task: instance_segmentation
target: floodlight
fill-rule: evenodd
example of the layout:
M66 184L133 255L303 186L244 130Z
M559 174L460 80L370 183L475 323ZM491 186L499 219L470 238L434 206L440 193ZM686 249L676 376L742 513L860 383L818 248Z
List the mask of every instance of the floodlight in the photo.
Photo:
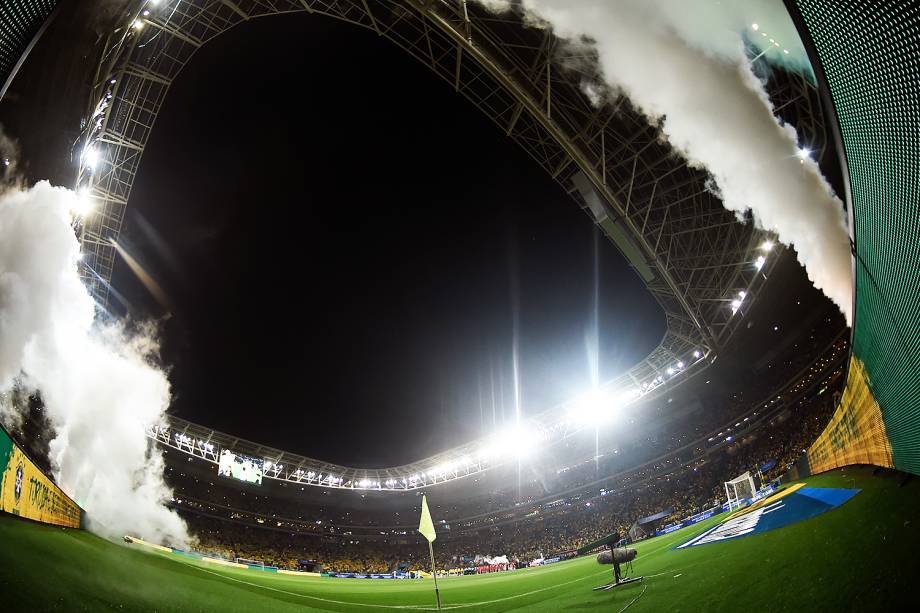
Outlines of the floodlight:
M140 30L144 27L144 23L141 19L137 19L133 22L132 27L136 30Z
M766 260L765 256L761 255L756 260L754 265L757 270L761 270L764 265Z
M575 401L571 406L569 410L569 415L575 422L583 425L590 424L596 425L605 421L610 417L614 404L611 398L607 397L601 390L595 388Z
M593 425L597 426L608 422L616 416L618 410L643 394L639 388L633 388L615 395L595 389L583 396L571 406L569 414L574 422L584 425Z
M674 373L675 372L673 367L669 367L666 372L667 372L668 375L673 375Z
M753 23L752 26L751 26L754 31L758 31L759 29L759 24L755 23Z
M89 145L83 149L83 160L86 166L91 169L95 169L100 157L97 149L93 145Z
M768 252L772 249L774 245L773 241L769 240L766 240L765 242L761 244L760 249L764 251Z
M520 459L530 456L534 450L535 445L542 439L541 432L535 428L525 423L519 423L507 429L496 439L496 443L502 445L502 448L509 450L511 454Z
M685 365L683 361L679 361L677 364L677 368L679 369L683 369Z
M811 151L810 149L803 147L798 150L796 155L802 160L804 161L806 159L810 157Z
M701 357L701 353L699 350L695 350L693 353L693 357L697 359Z
M77 191L75 204L72 209L72 213L77 217L85 217L94 209L94 202L91 196L90 189L84 186Z

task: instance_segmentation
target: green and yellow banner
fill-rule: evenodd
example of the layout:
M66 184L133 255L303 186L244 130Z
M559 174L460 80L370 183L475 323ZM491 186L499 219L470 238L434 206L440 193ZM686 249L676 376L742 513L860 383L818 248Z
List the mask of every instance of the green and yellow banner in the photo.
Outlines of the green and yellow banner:
M56 485L36 466L32 462L12 440L6 431L0 428L0 511L45 523L69 527L80 528L82 509Z
M852 464L870 464L889 468L894 467L891 444L887 435L881 409L870 388L865 367L857 357L851 356L847 382L840 402L827 427L807 451L807 458L810 472L817 473Z

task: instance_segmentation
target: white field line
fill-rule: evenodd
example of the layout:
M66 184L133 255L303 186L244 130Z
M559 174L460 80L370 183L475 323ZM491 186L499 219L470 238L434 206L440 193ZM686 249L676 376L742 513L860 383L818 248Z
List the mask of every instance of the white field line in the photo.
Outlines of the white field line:
M296 597L334 604L338 604L350 606L369 607L395 609L432 610L437 610L436 607L431 607L423 605L393 605L373 604L338 600L294 592L289 591L243 580L232 577L207 569L194 565L187 565L191 567L205 573L211 574L226 580ZM442 605L442 609L449 608L455 608L460 605Z
M296 597L334 604L353 606L408 610L418 610L425 611L438 609L434 606L418 605L395 605L373 604L348 601L343 601L289 591L243 580L232 577L194 565L189 564L190 567L205 573L211 574L230 581ZM527 596L557 588L608 573L607 569L603 571L561 583L518 594L491 600L467 603L442 605L441 609L455 609L472 607L506 601Z

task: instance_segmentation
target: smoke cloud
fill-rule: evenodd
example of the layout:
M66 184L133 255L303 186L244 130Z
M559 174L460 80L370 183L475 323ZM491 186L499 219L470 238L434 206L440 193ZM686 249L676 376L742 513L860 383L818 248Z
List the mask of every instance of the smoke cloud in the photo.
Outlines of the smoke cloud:
M781 242L793 246L812 283L837 304L851 326L853 294L849 237L843 207L813 159L800 153L809 143L799 143L796 130L777 119L763 83L756 76L745 47L768 51L763 57L782 66L810 70L802 45L780 0L740 0L725 2L710 0L578 0L521 0L526 19L535 26L551 27L556 35L576 46L590 45L597 52L599 73L609 90L625 94L692 166L707 170L725 207L741 217L750 209L756 226L775 233ZM492 12L512 10L511 0L478 0ZM604 92L586 82L584 91L595 104L604 103Z
M0 196L0 395L15 387L39 391L56 435L50 444L50 456L57 483L87 511L91 529L111 538L131 534L179 546L188 545L187 529L179 517L162 505L171 495L163 482L163 455L148 443L144 433L145 424L158 423L169 404L170 390L166 374L155 365L158 347L151 327L130 331L120 324L101 324L94 319L94 302L78 276L79 245L71 225L71 211L79 208L78 196L69 190L41 182L29 189L9 189Z

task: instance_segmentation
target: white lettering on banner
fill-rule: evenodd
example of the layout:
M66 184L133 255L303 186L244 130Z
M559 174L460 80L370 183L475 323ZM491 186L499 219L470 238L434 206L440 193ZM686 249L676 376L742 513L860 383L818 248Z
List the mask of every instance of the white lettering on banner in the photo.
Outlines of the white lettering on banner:
M783 506L783 502L777 502L728 520L697 537L677 547L679 549L743 536L754 531L762 515L774 511Z

